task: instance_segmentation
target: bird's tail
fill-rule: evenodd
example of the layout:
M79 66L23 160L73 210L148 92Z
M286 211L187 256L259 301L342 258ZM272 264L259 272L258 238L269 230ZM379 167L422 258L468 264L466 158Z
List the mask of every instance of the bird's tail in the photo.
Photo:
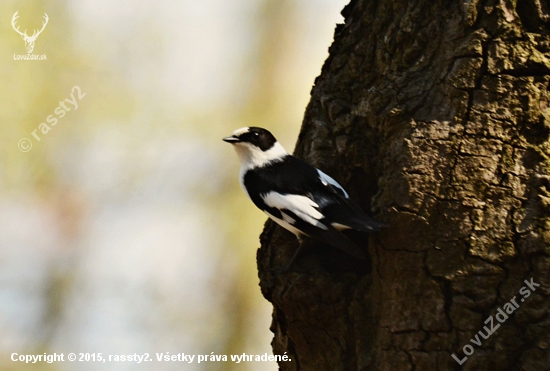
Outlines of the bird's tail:
M365 232L374 232L378 231L382 228L386 228L389 227L389 224L382 222L377 221L365 215L364 215L362 219L360 220L358 219L354 220L353 226L349 226L353 229L354 229Z
M327 204L324 210L325 214L332 220L338 220L339 229L345 229L347 228L369 233L376 232L383 228L390 227L386 223L377 221L368 216L359 206L349 199L341 197L331 199L332 203L327 203ZM319 203L322 200L315 200Z
M366 259L366 254L363 250L347 237L332 227L313 237L320 241L331 245L338 248L343 251L357 258L362 260Z

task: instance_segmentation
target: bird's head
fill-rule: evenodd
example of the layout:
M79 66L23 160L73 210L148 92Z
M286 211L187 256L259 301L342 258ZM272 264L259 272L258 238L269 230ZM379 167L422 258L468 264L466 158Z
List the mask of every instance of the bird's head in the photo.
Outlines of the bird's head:
M223 138L224 141L233 145L242 165L247 168L251 168L260 167L274 161L278 161L288 155L286 151L269 131L265 129L257 127L244 127L233 132L231 136Z

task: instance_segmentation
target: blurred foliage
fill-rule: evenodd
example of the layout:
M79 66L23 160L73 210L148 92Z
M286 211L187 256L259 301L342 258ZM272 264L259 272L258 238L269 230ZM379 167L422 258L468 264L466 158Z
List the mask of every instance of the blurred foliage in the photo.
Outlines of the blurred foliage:
M175 286L156 290L157 281L137 287L152 301L143 308L145 318L163 323L167 328L149 336L165 336L161 344L179 342L179 338L171 339L173 332L188 332L188 336L202 336L191 340L205 354L235 354L270 351L268 330L270 306L261 296L258 283L255 254L265 216L250 203L238 185L238 160L231 147L220 139L242 126L262 126L271 129L290 152L289 141L297 136L300 119L308 97L309 86L297 88L300 75L310 82L320 68L320 59L307 74L297 66L295 56L302 52L297 41L301 14L293 1L264 0L255 3L235 2L238 12L251 11L252 17L247 19L246 47L236 50L237 68L228 81L230 94L222 100L206 99L199 104L181 103L181 97L162 84L170 59L182 46L174 45L152 2L120 3L118 16L126 17L121 27L105 21L108 28L82 23L75 11L76 2L56 0L0 1L0 76L0 217L12 223L13 236L0 241L18 241L0 248L5 257L16 257L25 251L43 260L37 299L42 304L40 328L31 330L37 336L17 352L22 354L59 353L60 344L71 345L71 339L60 339L72 322L74 300L111 289L120 297L126 294L113 282L90 282L87 261L98 262L92 271L103 272L107 263L98 246L88 245L83 236L95 235L97 239L112 238L112 244L125 243L127 251L135 251L132 242L117 236L96 236L103 231L97 224L108 215L121 214L123 221L138 214L154 218L151 209L143 208L143 199L154 198L153 205L165 205L163 218L169 219L182 200L189 203L178 212L201 224L204 241L216 241L203 253L190 248L189 255L202 259L197 270L206 272L208 291L200 294L207 297L212 307L194 308L198 316L190 318L180 306L185 298L176 300L170 292ZM20 30L40 28L44 12L49 15L49 23L37 40L33 54L47 54L47 61L13 61L13 54L25 54L24 42L12 29L10 21L17 10ZM72 365L39 363L33 365L11 362L5 352L14 347L8 331L0 335L0 370L49 370L64 369ZM77 108L70 111L44 134L38 128L73 91L75 85L85 94ZM219 370L248 370L275 366L227 363L202 363L198 369ZM30 229L32 218L11 217L14 210L40 215L37 231ZM22 137L30 139L33 146L29 152L22 153L17 146ZM142 255L163 262L171 258L155 259L156 245L151 244ZM165 267L150 261L153 276L160 276ZM12 290L10 280L0 278L0 290ZM113 337L132 337L136 329L126 328L127 333L114 333ZM204 282L184 282L191 292ZM109 2L88 3L89 9L96 10ZM9 278L24 281L27 267L22 266L19 277ZM178 366L154 363L155 368ZM45 230L55 237L37 235ZM192 157L182 163L179 157L184 155ZM13 264L1 256L0 264ZM192 35L206 45L209 40ZM39 142L31 133L38 129ZM180 241L173 241L174 248L184 244ZM154 231L162 239L164 230ZM196 50L184 50L191 57ZM108 259L117 259L114 251ZM146 280L146 272L137 272ZM183 71L192 75L197 71Z
M237 180L238 170L229 175L232 186L215 199L213 206L221 203L226 205L222 217L228 228L227 241L231 241L221 254L220 265L224 265L232 257L237 257L233 280L231 280L225 307L228 320L225 341L220 353L225 354L241 354L256 341L257 330L253 327L256 323L253 319L255 314L259 309L268 307L267 303L259 299L259 290L256 265L255 252L249 246L259 246L259 234L266 219L257 209L249 207L248 200L242 193ZM254 76L244 104L236 116L234 128L249 126L258 126L267 127L276 132L281 132L289 118L285 109L288 105L278 82L281 77L280 69L284 65L293 42L291 30L286 21L293 16L293 2L288 0L264 0L256 15L255 20L258 36L254 54L250 58ZM223 370L242 370L242 365L232 363L224 366ZM210 369L220 369L217 364ZM238 218L234 215L239 210Z
M70 35L66 30L75 29L67 9L67 4L62 1L46 1L24 0L15 2L6 1L0 2L0 11L2 15L0 53L5 57L0 59L2 82L0 86L0 122L3 134L0 138L0 145L2 165L0 169L0 185L5 189L35 188L39 192L48 192L56 188L57 179L56 172L51 163L50 156L55 147L70 141L76 137L85 137L91 130L98 130L97 124L106 119L118 119L118 123L128 120L132 111L133 95L118 74L91 54L86 56L79 54L72 46ZM75 84L85 92L91 90L95 93L84 96L86 101L77 111L69 112L46 134L36 132L41 139L38 143L30 134L39 127L39 123L46 123L47 116L53 114L60 101L69 98ZM24 42L13 30L10 21L15 11L19 11L18 24L21 30L28 29L28 35L32 34L32 30L40 28L43 14L50 12L50 20L42 34L38 37L33 54L46 54L49 61L14 61L12 55L25 53ZM23 155L15 144L22 138L29 138L33 143L33 149ZM120 91L113 96L112 91Z

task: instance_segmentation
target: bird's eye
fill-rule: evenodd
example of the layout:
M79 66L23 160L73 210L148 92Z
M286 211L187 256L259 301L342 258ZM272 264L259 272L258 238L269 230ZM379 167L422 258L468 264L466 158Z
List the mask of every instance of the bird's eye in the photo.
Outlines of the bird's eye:
M259 133L255 132L252 132L252 138L254 139L258 139L259 137Z

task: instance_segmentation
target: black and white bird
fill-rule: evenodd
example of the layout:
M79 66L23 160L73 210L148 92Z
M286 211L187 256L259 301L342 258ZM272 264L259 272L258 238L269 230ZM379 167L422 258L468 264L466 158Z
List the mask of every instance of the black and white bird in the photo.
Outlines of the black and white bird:
M320 170L289 154L268 130L257 127L244 127L233 132L231 136L222 139L232 144L241 162L240 183L243 190L255 205L281 226L296 235L300 245L287 267L287 269L293 264L301 249L303 239L307 236L338 248L359 259L365 259L366 255L360 248L340 231L350 229L366 232L376 232L387 224L375 221L365 214L361 208L350 199L345 189L332 178Z

